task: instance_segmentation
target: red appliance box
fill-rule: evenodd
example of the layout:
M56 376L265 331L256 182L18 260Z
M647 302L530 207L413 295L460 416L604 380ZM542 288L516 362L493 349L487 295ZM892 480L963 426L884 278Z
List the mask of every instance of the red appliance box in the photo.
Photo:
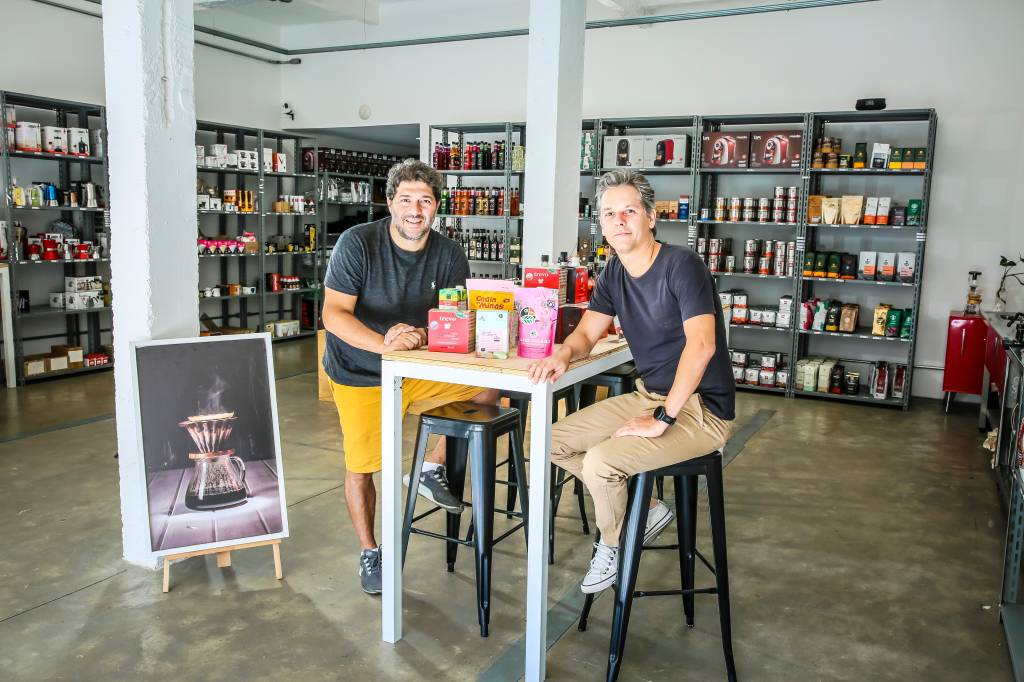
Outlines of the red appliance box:
M558 323L555 341L557 343L563 343L568 336L576 329L588 307L586 303L581 304L573 304L561 305L559 308Z
M528 267L524 269L523 286L530 288L547 288L559 291L558 301L560 305L567 303L567 275L566 268L544 268Z
M710 132L702 134L702 141L701 162L703 167L721 167L744 168L748 167L748 159L750 148L750 135L746 132Z
M750 153L749 164L750 168L771 167L799 167L801 158L802 132L798 131L752 131L750 135Z
M569 267L564 269L566 270L566 303L586 303L589 299L588 272L586 267Z
M476 311L456 311L433 309L428 312L428 350L433 352L474 353L476 336L475 327L475 319Z

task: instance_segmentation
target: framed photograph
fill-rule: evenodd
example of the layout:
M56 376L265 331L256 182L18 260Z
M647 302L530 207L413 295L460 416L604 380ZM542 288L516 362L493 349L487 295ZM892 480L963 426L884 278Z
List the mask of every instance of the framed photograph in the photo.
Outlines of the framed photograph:
M136 389L136 416L145 466L143 485L146 491L150 548L157 556L287 537L288 532L283 472L270 334L248 334L151 341L132 344L133 370Z

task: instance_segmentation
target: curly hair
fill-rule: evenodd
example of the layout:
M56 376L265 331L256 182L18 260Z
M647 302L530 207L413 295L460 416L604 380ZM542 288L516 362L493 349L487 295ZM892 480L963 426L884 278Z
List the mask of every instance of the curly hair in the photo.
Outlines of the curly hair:
M386 196L389 201L393 200L397 192L398 186L403 182L422 182L430 186L436 201L440 201L444 181L440 173L429 165L417 159L409 158L391 167L388 173L386 185Z

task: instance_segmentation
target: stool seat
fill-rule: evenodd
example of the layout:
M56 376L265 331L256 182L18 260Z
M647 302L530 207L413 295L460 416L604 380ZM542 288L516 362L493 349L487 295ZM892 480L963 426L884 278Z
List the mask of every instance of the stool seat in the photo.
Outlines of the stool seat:
M520 416L519 411L514 408L505 408L493 405L485 405L466 401L443 405L424 412L420 416L422 423L430 426L433 433L440 433L446 426L451 427L453 422L457 424L460 431L480 431L488 429L502 431L504 427L513 426L519 422Z

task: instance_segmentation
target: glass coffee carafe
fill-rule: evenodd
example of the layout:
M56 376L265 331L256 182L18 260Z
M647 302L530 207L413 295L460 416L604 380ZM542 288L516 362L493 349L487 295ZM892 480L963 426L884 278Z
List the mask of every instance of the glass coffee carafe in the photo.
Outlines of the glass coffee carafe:
M245 481L245 466L243 460L235 455L235 450L223 448L234 427L235 416L233 412L193 416L178 424L188 431L200 451L188 454L194 465L191 479L186 491L185 506L195 510L212 510L245 503L250 493Z

